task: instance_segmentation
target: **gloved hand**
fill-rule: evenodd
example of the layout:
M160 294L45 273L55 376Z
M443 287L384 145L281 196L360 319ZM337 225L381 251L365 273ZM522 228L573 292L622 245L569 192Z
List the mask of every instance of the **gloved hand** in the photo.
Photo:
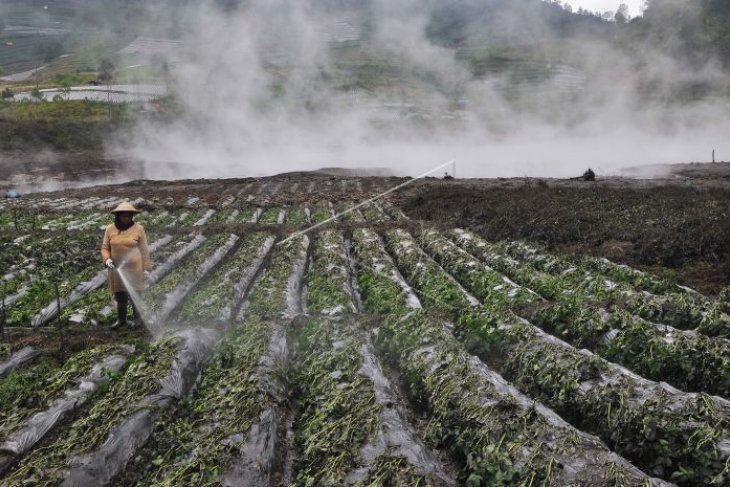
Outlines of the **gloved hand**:
M114 269L115 267L114 262L111 260L113 259L107 259L105 262L105 266L110 269Z

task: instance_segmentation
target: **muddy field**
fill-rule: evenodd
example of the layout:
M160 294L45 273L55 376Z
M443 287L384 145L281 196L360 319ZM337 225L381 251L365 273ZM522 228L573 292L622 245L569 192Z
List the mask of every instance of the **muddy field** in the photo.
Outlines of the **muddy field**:
M406 179L322 173L293 173L270 178L174 182L142 181L37 194L0 204L2 303L0 310L0 434L0 486L31 485L487 486L528 485L561 486L730 485L730 293L720 291L728 285L729 185L722 168L691 171L652 181L613 179L594 183L551 180L422 180L391 196L335 218L342 212ZM108 211L125 198L145 211L137 218L147 228L155 265L142 300L146 327L110 330L115 317L98 251Z

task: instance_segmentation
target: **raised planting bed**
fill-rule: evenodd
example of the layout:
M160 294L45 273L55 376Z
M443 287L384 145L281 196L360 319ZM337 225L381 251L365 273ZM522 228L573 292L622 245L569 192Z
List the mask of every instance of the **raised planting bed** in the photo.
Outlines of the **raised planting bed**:
M389 216L391 220L398 221L407 221L411 219L403 212L401 208L387 201L383 200L379 200L374 203L376 207L379 207L380 211Z
M347 211L358 205L358 202L342 202L334 205L334 209L335 213L339 215L338 220L343 223L354 223L364 221L364 218L358 209L351 211Z
M200 218L193 223L193 226L201 226L207 224L212 217L217 213L217 210L213 209L207 209L200 217Z
M724 444L730 440L730 402L705 395L684 393L666 384L649 381L584 350L580 351L510 314L487 306L479 312L462 315L456 333L473 353L477 354L523 392L549 406L581 430L596 434L614 450L650 474L687 486L717 483L722 477L730 451Z
M538 305L544 302L543 298L527 289L518 285L506 277L475 258L436 231L423 231L418 237L418 241L425 251L458 281L477 298L495 308L508 309L515 309Z
M220 339L220 334L215 330L199 328L177 331L169 340L177 340L177 348L171 367L167 373L159 382L159 389L140 399L119 424L110 431L105 441L90 453L77 453L69 462L69 472L62 485L68 486L87 485L114 485L113 480L122 472L137 450L146 444L163 414L178 407L181 401L187 398L197 382L200 372L209 358Z
M7 312L7 324L11 326L29 326L36 314L58 298L66 298L81 284L89 281L99 273L100 264L99 249L102 236L94 233L83 233L57 237L52 240L54 250L49 248L47 253L37 256L37 263L32 275L32 280L25 284L26 290L12 305ZM58 288L58 296L56 292L56 284ZM34 251L39 252L40 248Z
M0 473L4 471L38 443L70 414L82 407L112 375L119 372L125 364L125 357L135 349L124 345L103 345L76 354L66 361L60 369L42 369L40 374L19 374L0 384L0 395L7 396L3 401L6 406L0 414Z
M286 211L275 207L267 209L261 213L256 223L265 224L272 224L283 223L285 219Z
M309 223L308 217L304 207L296 206L297 207L286 208L286 223L293 225L301 225Z
M528 263L538 270L551 274L558 275L573 288L584 289L604 303L625 309L645 319L682 329L694 329L709 336L730 337L730 317L719 308L708 298L690 290L652 277L645 273L627 267L614 264L604 259L582 258L574 262L548 254L521 242L502 242L496 246L501 252Z
M361 447L358 461L360 466L349 473L345 480L348 485L366 485L392 482L396 485L449 486L457 483L446 470L436 455L429 450L408 420L408 414L401 398L385 374L371 342L370 335L362 337L362 344L359 351L362 361L359 373L370 380L375 390L375 399L380 408L380 416L376 433L370 441ZM360 332L353 330L351 335L356 336Z
M316 235L313 247L312 258L308 275L305 294L307 306L307 310L311 313L331 316L346 313L352 313L356 311L353 299L353 291L350 279L349 266L345 245L345 241L341 233L333 230L325 230Z
M285 366L288 355L285 327L289 319L280 320L287 312L290 301L298 301L301 281L307 255L305 239L297 239L278 248L272 256L264 277L253 289L239 323L226 337L201 376L200 384L191 401L174 414L163 419L162 424L154 434L150 443L136 458L119 481L119 485L155 485L166 486L211 484L261 486L270 485L277 432L282 427L279 412L285 400L280 368Z
M357 264L357 280L365 308L372 314L403 314L412 309L419 309L421 305L416 295L400 274L386 250L383 242L377 233L369 229L355 229L352 235L352 242Z
M241 209L229 209L217 211L206 223L207 225L224 224L233 224L246 223L250 222L254 214L254 209L250 208L245 208Z
M78 251L85 258L90 258L95 250L97 253L101 235L95 237L93 232L71 232L65 242L71 242L71 251L59 246L62 241L56 234L49 234L45 232L36 232L31 234L23 234L18 237L5 237L2 242L3 251L0 255L0 264L2 271L0 278L0 293L4 293L6 306L10 306L18 297L18 293L23 294L28 291L28 287L31 282L38 280L40 275L46 275L58 272L58 265L64 263L68 256ZM94 249L86 247L93 245Z
M326 201L319 201L313 205L310 209L310 219L313 224L322 223L330 219L334 216L333 209L330 203Z
M162 418L161 423L151 437L150 442L133 460L117 485L153 485L164 486L193 485L208 485L217 483L221 474L234 460L247 432L256 421L268 398L259 392L262 383L255 373L259 359L266 350L271 332L271 324L254 319L247 319L227 336L203 372L193 398L178 411Z
M4 406L0 412L0 442L12 431L35 413L44 409L51 401L59 396L79 378L87 373L95 363L105 356L119 353L122 349L115 345L104 345L78 353L71 357L59 368L54 367L51 361L46 361L36 366L23 370L17 370L0 383L0 397Z
M619 456L611 452L596 438L576 430L552 412L523 395L477 359L466 354L462 347L448 331L441 320L419 311L409 314L405 319L395 318L390 320L379 330L378 343L393 364L399 368L411 399L428 415L427 438L432 445L449 451L461 465L461 482L466 485L588 485L594 486L635 485L664 485L662 481L653 480Z
M243 307L242 312L248 317L271 321L287 316L299 314L302 306L299 289L301 285L301 277L305 271L309 246L309 238L305 235L276 245L270 259Z
M28 232L44 230L56 230L71 229L83 225L88 225L93 226L93 224L102 225L104 221L109 219L109 215L91 211L80 211L76 210L52 212L34 209L23 209L19 208L14 210L3 211L0 217L0 229L4 232Z
M177 216L177 220L172 224L176 227L196 226L202 219L206 218L206 215L209 215L209 210L205 209L196 209L192 210L185 210L178 212Z
M10 348L8 344L7 348L3 346L2 355L3 361L0 365L0 380L10 374L15 370L20 368L32 362L37 357L40 355L40 351L30 346L26 346L10 354Z
M274 237L263 233L258 233L244 239L233 255L222 263L205 281L200 288L186 299L176 317L176 321L187 322L194 324L206 323L211 324L216 322L225 323L230 323L234 320L238 307L274 244Z
M421 250L416 241L409 233L403 230L398 229L385 232L385 242L389 252L402 275L417 293L422 303L427 304L431 307L449 313L459 313L463 310L478 306L478 301L464 290L451 276L441 271L440 266Z
M297 368L294 379L300 410L296 420L295 437L296 453L292 485L302 486L313 485L342 485L349 472L357 469L360 449L374 436L379 426L380 406L377 402L372 382L358 372L362 363L358 352L362 342L353 337L352 328L338 321L317 318L309 321L300 336Z
M389 215L386 214L380 206L375 203L369 203L361 207L360 210L364 217L367 222L372 223L380 223L387 222L392 220Z
M94 403L84 415L58 431L55 439L45 446L34 451L26 458L21 461L18 467L0 481L1 486L33 485L46 486L60 484L68 471L70 460L76 455L88 453L100 446L113 428L139 408L138 402L148 395L159 390L161 379L169 372L178 349L180 339L176 338L162 341L140 355L128 357L128 365L124 373L112 376L109 386L99 392Z
M81 230L100 229L106 227L111 221L110 215L106 213L91 213L83 218L70 223L65 227L69 230Z
M683 393L668 386L646 380L584 351L580 352L569 345L546 334L513 314L512 309L520 309L536 297L510 282L505 283L501 275L478 262L436 232L426 232L419 238L437 258L478 296L488 298L476 313L464 310L451 316L458 316L461 326L455 330L469 350L477 354L532 397L542 400L578 427L598 435L620 453L653 474L689 485L712 480L721 474L728 454L722 452L722 445L730 435L728 428L729 402L717 398ZM654 424L651 441L646 439L646 424ZM431 272L444 273L438 269L433 268Z
M652 323L620 310L611 313L601 308L593 296L577 287L571 287L569 279L561 275L550 275L537 270L528 264L520 263L499 253L493 245L467 232L457 231L450 234L461 247L498 271L504 272L509 278L554 301L541 307L524 309L520 312L536 325L578 347L587 347L610 360L616 361L649 379L666 381L683 390L693 392L705 392L730 398L730 345L727 341Z
M182 300L194 287L201 280L229 253L238 240L238 236L226 234L218 234L205 240L192 252L173 270L163 278L144 292L143 296L144 310L148 314L146 318L152 328L157 329L164 327L164 322L171 312L180 304Z
M164 231L165 228L175 225L180 214L163 210L163 211L151 213L143 213L140 217L136 218L147 230L152 232L159 231Z

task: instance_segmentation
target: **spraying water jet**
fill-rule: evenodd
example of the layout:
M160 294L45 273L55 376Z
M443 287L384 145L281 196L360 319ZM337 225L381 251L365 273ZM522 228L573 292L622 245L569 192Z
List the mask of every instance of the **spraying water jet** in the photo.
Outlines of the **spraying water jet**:
M124 270L125 261L113 270L118 274L124 285L132 301L139 318L151 334L156 337L160 327L147 318L148 314L141 296L134 288Z

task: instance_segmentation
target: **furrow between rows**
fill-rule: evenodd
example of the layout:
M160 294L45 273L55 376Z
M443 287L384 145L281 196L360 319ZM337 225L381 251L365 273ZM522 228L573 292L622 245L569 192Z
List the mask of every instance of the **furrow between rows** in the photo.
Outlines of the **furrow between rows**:
M615 361L652 380L665 380L682 390L708 393L730 398L730 345L726 341L695 334L689 335L665 326L661 327L620 310L610 313L601 308L597 298L589 292L584 292L566 282L564 276L550 276L531 267L504 256L491 244L468 232L457 230L449 234L461 248L496 270L505 274L514 281L531 289L546 298L543 302L535 301L535 307L524 309L522 313L534 323L580 347L587 347L611 361Z
M8 432L0 446L0 473L4 472L7 468L35 447L44 437L67 417L84 406L103 384L108 381L110 375L120 372L126 364L126 356L135 349L131 347L117 346L119 347L102 347L80 354L83 360L73 359L63 368L74 370L67 365L94 359L98 356L108 355L100 361L92 365L88 373L80 378L72 374L64 374L65 370L47 379L44 385L52 387L42 389L42 397L34 398L36 407L25 407L21 410L16 409L15 415L0 426L3 432ZM84 370L88 367L79 366L79 370ZM31 403L27 399L24 404Z
M444 468L418 436L406 418L405 409L383 371L370 340L359 319L352 314L358 301L346 239L341 234L327 230L318 234L307 279L307 300L309 309L324 317L312 317L300 334L295 382L299 407L294 438L297 452L293 474L292 485L330 484L347 485L368 485L376 479L385 478L400 485L454 485Z
M560 275L563 281L574 289L586 290L608 305L617 301L622 307L644 319L684 330L690 330L716 337L730 337L730 317L707 298L696 292L652 278L644 273L600 259L584 258L575 263L556 256L550 256L522 242L502 242L494 247L501 252L530 265L536 270L553 275Z
M114 437L109 434L125 422L142 404L143 398L161 391L161 380L173 370L173 363L180 350L182 339L173 337L160 341L139 355L130 357L126 369L111 381L108 387L95 397L94 402L83 415L56 430L47 445L33 451L21 461L17 468L9 473L0 481L0 485L9 487L24 484L29 484L45 486L59 484L67 478L72 467L71 461L89 454L105 445L109 447Z
M694 469L693 478L710 478L722 472L724 459L719 447L727 431L721 424L728 411L726 402L718 399L712 412L702 414L706 401L702 396L686 394L645 380L587 353L579 351L566 344L543 333L511 312L511 308L519 308L532 298L533 294L505 281L503 277L472 259L460 256L451 243L436 234L430 233L431 243L428 247L478 295L484 299L485 305L476 311L464 306L466 300L458 298L457 287L450 293L443 286L440 290L441 301L432 300L434 309L439 309L459 321L456 331L470 350L482 357L524 391L553 407L579 427L598 434L613 448L635 461L649 472L668 478L690 464ZM446 272L420 252L414 239L403 232L394 232L388 241L407 277L414 274L422 285L440 282L438 276ZM654 436L657 441L645 442L645 421L656 421ZM703 440L693 443L686 440L693 434ZM437 291L426 289L426 294L433 295ZM687 420L689 412L694 414L692 421ZM697 414L705 421L697 424ZM611 405L615 408L612 416Z
M299 261L306 256L306 246L303 254L299 251L304 241L299 240L275 250L258 280L254 281L238 323L224 338L222 343L201 375L200 383L191 400L178 413L164 417L149 445L117 481L118 485L194 485L202 482L225 483L227 476L246 475L244 466L249 461L247 444L262 428L252 433L252 429L270 403L272 382L278 379L271 366L279 351L277 338L281 336L277 329L286 311L289 282L298 272ZM257 265L257 259L253 258L252 265Z

